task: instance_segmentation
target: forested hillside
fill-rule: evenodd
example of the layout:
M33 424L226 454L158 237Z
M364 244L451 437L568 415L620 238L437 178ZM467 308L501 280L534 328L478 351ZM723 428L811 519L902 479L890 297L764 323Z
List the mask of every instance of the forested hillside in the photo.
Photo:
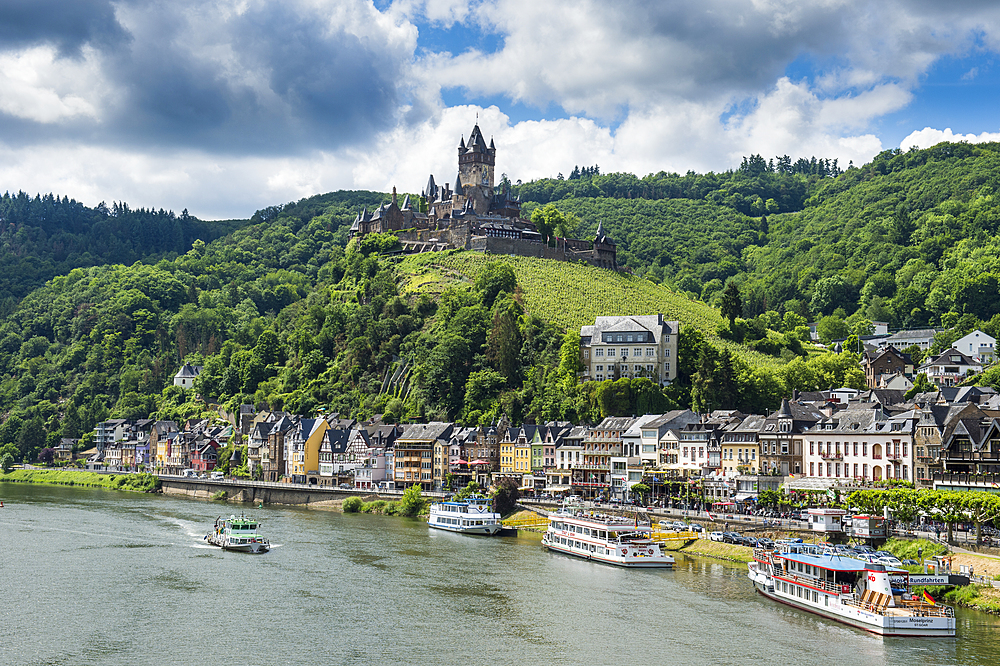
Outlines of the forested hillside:
M581 265L453 251L401 258L377 256L393 239L374 236L347 245L347 229L360 207L374 208L389 197L375 192L335 192L257 211L249 221L228 223L226 236L204 243L204 223L166 213L117 209L93 212L88 224L37 222L34 237L27 222L7 222L4 231L21 240L21 253L5 252L8 280L21 264L39 263L38 255L77 261L86 253L62 254L54 237L81 242L98 231L127 239L118 252L170 242L190 242L190 249L155 261L72 268L26 296L0 324L0 445L25 458L62 436L78 437L109 416L183 418L204 412L207 402L229 407L251 401L306 414L326 409L362 418L383 413L387 420L453 419L476 424L505 413L515 420L563 419L577 421L685 406L764 412L792 391L863 384L856 354L817 354L808 347L806 320L819 317L824 334L864 333L871 319L886 319L894 325L943 324L937 349L975 325L1000 334L996 232L1000 214L993 200L1000 146L944 145L926 151L888 152L864 167L840 171L817 160L814 171L791 171L755 156L729 174L677 177L684 187L715 182L698 195L643 197L574 196L526 203L525 207L577 213L584 236L602 219L634 275L620 275ZM578 328L597 314L661 311L683 321L679 381L664 391L645 379L576 383ZM755 215L739 211L739 189L756 187L765 212L787 206L774 198L784 188L802 210ZM192 392L169 386L182 360L206 367ZM600 177L594 168L566 181L612 189L628 179ZM34 205L68 211L79 204L53 198ZM723 306L724 317L700 300Z
M9 313L21 298L53 277L67 273L74 268L114 263L130 264L136 261L155 261L163 257L172 257L187 251L195 239L209 242L245 225L245 221L206 222L189 215L186 210L177 216L170 210L132 209L125 203L114 203L110 208L103 203L91 209L76 201L51 194L32 197L23 192L13 195L6 193L0 198L0 315Z
M600 222L619 245L619 256L632 271L718 306L728 283L737 285L743 316L774 321L789 313L820 323L824 340L868 331L871 321L887 321L892 328L932 326L950 329L939 335L934 352L977 326L993 335L1000 333L1000 270L996 234L1000 221L1000 206L996 200L1000 167L1000 144L943 144L925 150L885 151L864 167L841 170L819 159L811 172L801 159L791 171L783 159L765 161L757 155L747 159L739 169L721 174L658 174L639 179L629 174L600 175L591 168L567 180L549 179L520 185L527 211L549 206L580 217L578 236L588 237ZM722 336L740 341L747 324L738 322L735 331L719 330ZM658 182L673 186L657 191ZM626 193L626 199L607 196Z

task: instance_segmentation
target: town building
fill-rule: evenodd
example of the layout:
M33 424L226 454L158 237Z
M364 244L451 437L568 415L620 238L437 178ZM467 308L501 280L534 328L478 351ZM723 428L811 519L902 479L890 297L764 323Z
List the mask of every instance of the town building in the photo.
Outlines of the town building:
M978 329L956 340L952 345L953 348L980 362L984 365L991 364L995 359L995 353L996 339Z
M186 389L192 388L194 381L203 369L203 366L193 365L185 363L175 375L173 379L173 385Z
M814 408L795 402L790 402L786 397L782 402L779 410L765 418L759 436L761 473L785 476L792 474L798 475L803 473L803 433L824 418L823 414Z
M866 351L862 356L861 365L865 373L866 383L870 389L879 388L887 379L897 376L912 377L914 372L914 366L909 354L902 353L891 344L871 351Z
M840 411L818 422L806 431L807 444L803 457L805 477L824 479L830 485L845 485L852 481L876 482L884 479L913 480L913 441L920 414L911 411L896 415L890 415L880 408L864 407L859 406Z
M950 349L935 357L928 359L917 369L918 373L926 374L929 381L941 387L949 387L962 382L969 376L982 372L983 366L981 362L970 356L966 355L954 348Z
M646 377L662 385L670 384L677 377L677 354L680 322L665 320L662 314L655 315L611 316L596 317L595 324L581 327L580 338L580 359L583 369L580 375L582 381L616 380L625 377Z
M425 424L413 424L406 427L396 440L394 456L394 478L396 486L405 488L419 484L423 490L430 491L434 489L434 466L433 461L436 443L441 440L447 443L455 426L451 423L441 422L432 422Z

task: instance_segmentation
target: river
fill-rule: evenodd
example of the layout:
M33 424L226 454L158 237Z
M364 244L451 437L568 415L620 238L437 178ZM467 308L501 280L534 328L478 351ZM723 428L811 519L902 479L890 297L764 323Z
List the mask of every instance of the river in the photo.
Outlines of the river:
M742 566L680 555L674 571L628 571L547 553L535 535L493 539L438 532L415 520L289 507L245 508L263 521L261 530L275 546L267 555L228 553L205 545L201 538L220 514L239 513L243 507L180 498L61 487L0 484L0 655L0 665L267 664L615 664L624 663L697 664L940 665L1000 663L999 617L959 609L957 639L883 639L770 602L754 593Z

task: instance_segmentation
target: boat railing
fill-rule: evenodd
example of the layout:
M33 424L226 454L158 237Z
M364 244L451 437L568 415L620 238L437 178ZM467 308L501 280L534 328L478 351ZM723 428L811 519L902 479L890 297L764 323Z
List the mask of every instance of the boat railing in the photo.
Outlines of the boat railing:
M844 594L843 584L830 583L829 581L800 575L793 573L785 572L781 566L781 572L776 565L775 576L779 576L783 579L838 595Z

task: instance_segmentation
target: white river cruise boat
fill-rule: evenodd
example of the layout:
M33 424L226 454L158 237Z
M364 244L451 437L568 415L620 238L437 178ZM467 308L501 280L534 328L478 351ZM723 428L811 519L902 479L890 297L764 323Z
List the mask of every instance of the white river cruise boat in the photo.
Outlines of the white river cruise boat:
M748 575L758 592L770 599L858 628L883 636L931 636L950 637L955 635L955 609L909 594L908 572L839 555L810 544L795 544L780 547L781 552L758 549L754 551L754 561L748 563Z
M237 517L234 515L227 519L217 518L213 531L203 538L210 544L231 551L255 553L266 553L270 548L269 541L257 533L258 521L246 516Z
M673 568L674 558L661 552L660 546L649 538L650 528L638 525L636 521L618 516L588 515L581 512L560 512L549 515L549 525L541 543L550 550L608 564L632 568Z
M501 518L500 514L493 512L491 499L480 496L474 496L461 500L457 500L438 502L431 505L428 520L428 525L434 528L467 534L486 535L494 535L502 529Z

